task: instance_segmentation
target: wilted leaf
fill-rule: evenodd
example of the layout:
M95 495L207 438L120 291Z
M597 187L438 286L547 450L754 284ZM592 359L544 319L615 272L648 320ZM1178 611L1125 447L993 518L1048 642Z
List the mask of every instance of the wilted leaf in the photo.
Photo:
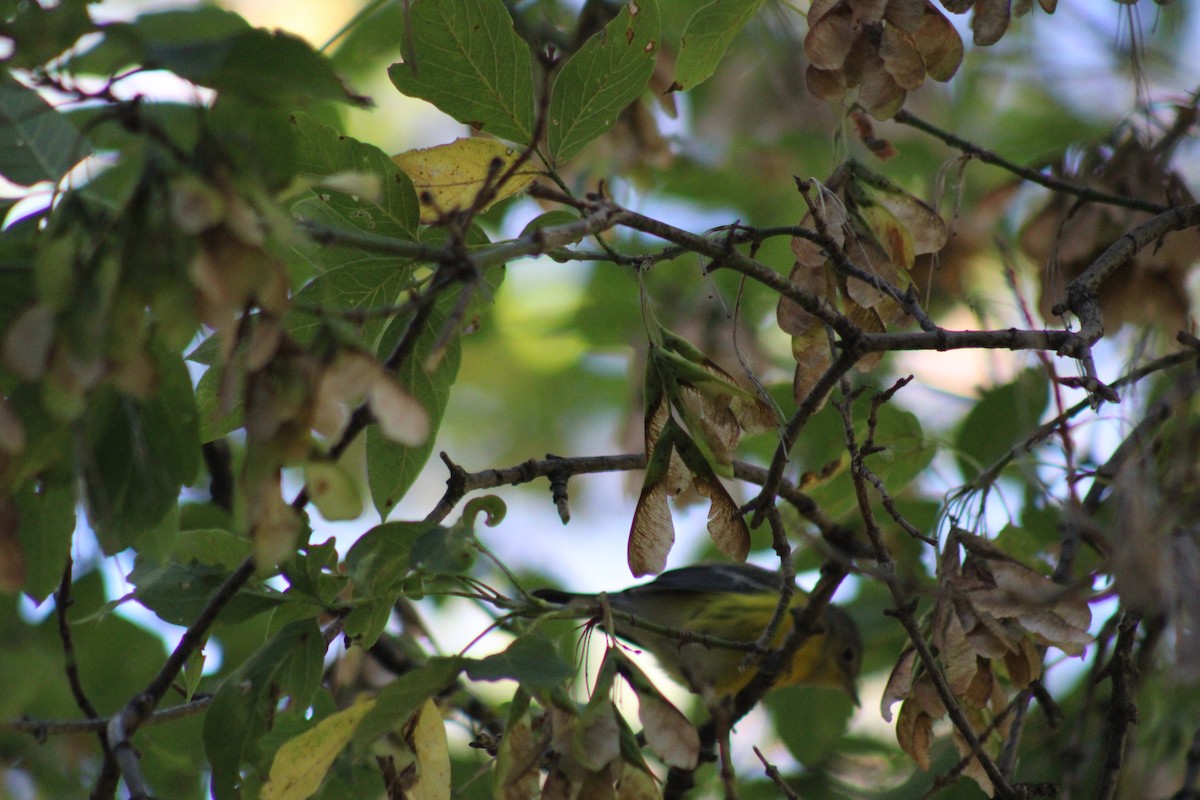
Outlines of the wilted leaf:
M933 718L920 709L912 699L903 702L896 724L896 735L899 746L922 770L929 770L931 763L931 752Z
M880 54L886 70L903 90L913 90L922 85L927 74L924 61L912 35L894 26L886 26L883 32L880 48Z
M498 800L533 800L539 796L539 763L542 752L541 744L535 739L531 726L528 695L519 691L514 697L496 757L496 764L493 774L494 797Z
M873 118L881 120L890 118L902 107L907 93L887 69L881 56L873 54L863 62L862 73L858 91L858 102Z
M952 607L947 607L943 614L937 615L942 617L942 624L939 630L935 631L934 642L939 650L939 658L944 668L947 680L954 695L958 697L965 696L977 673L976 653L967 640L966 636L958 616Z
M931 3L925 0L924 9L919 28L914 34L916 45L922 57L927 74L936 81L946 82L956 73L963 59L963 43L956 29Z
M944 247L948 237L948 230L940 215L926 203L890 181L884 176L855 163L852 168L854 179L854 189L863 193L890 213L897 223L907 233L914 254L936 253ZM871 217L865 209L859 208L874 231L877 224L882 226L887 224L885 219ZM881 241L886 247L888 243L882 233L876 232ZM870 203L860 203L866 207Z
M651 454L641 492L634 513L627 548L627 561L633 576L638 577L648 574L659 574L665 567L667 558L675 538L671 513L667 502L669 497L668 472L674 452L673 443L668 439L660 439Z
M620 757L620 728L617 718L618 712L610 699L602 695L594 695L576 725L572 742L571 753L575 760L587 770L598 772Z
M1024 689L1034 681L1040 679L1042 672L1042 662L1036 646L1030 638L1022 637L1017 651L1005 654L1004 661L1010 682L1016 689Z
M891 672L881 700L881 715L886 722L892 722L892 706L906 697L912 689L918 664L916 650L909 646L901 654Z
M1010 16L1010 0L976 0L971 25L974 43L979 46L987 46L995 43L1001 39L1008 27Z
M616 800L661 800L662 793L654 776L643 768L626 763L622 767L622 772L617 785Z
M642 724L648 747L668 766L684 769L694 769L698 762L700 744L697 730L680 711L659 695L639 691L639 719Z
M884 15L885 21L901 30L911 34L916 32L919 27L927 5L927 0L889 0Z
M792 354L797 363L793 384L793 396L798 404L807 400L821 377L832 364L832 358L828 333L822 325L810 329L802 335L792 336ZM823 397L821 403L822 407L824 403Z
M831 271L826 265L826 256L819 246L807 239L795 238L792 245L793 252L797 254L797 259L789 276L789 280L800 288L827 299L832 299L836 293L836 283ZM802 335L808 333L817 321L816 317L802 307L795 301L785 296L781 296L777 306L777 321L784 332L794 335Z
M502 184L496 185L499 179L519 157L520 151L500 141L478 138L461 138L450 144L407 151L393 157L394 161L411 179L420 201L420 223L435 224L444 214L473 207L485 185L494 191L494 196L476 210L483 211L499 201L524 191L537 177L538 172L527 164Z
M819 70L836 70L841 69L857 36L854 26L854 16L849 4L822 4L814 3L809 12L809 29L805 37L804 44L805 53L812 67Z

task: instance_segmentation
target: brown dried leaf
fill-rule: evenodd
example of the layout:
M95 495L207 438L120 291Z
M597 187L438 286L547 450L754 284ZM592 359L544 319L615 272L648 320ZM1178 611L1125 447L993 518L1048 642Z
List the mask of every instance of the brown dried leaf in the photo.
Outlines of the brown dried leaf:
M832 357L827 333L823 326L815 326L804 333L792 337L792 354L797 363L797 367L793 382L793 395L798 404L804 402L816 387L818 380L832 364ZM822 398L821 405L825 404Z
M858 92L858 101L871 116L878 120L889 119L902 107L907 93L889 72L882 58L876 54L868 60L863 62ZM850 70L848 62L847 67L848 74Z
M1028 637L1022 637L1018 650L1005 654L1004 661L1010 682L1016 689L1023 689L1042 676L1042 662L1035 645Z
M920 25L925 11L926 0L890 0L884 15L885 22L909 33L915 33Z
M933 642L938 648L941 661L952 693L957 697L963 697L975 681L978 668L976 653L968 641L957 614L950 608L944 615L944 623L941 629L934 632Z
M872 308L861 308L847 298L846 303L847 308L846 313L847 318L866 333L881 333L885 331L885 323L877 310ZM882 360L885 353L876 351L865 355L856 362L855 369L860 372L867 372L878 366ZM886 302L882 305L886 308Z
M800 287L821 297L832 297L836 287L832 281L832 276L823 261L815 265L807 266L798 261L794 265L788 280ZM803 335L812 329L819 319L790 298L782 295L777 306L777 320L781 329L785 332L794 335Z
M617 719L617 711L611 700L605 698L595 707L590 707L579 719L573 737L571 753L575 760L586 769L595 772L599 772L620 758L620 728Z
M923 57L912 35L895 26L886 26L883 32L880 48L880 54L885 68L899 86L906 90L913 90L921 86L925 81L926 69Z
M886 247L889 243L883 231L889 222L883 211L905 232L905 251L909 246L914 254L936 253L944 247L948 238L948 229L937 211L923 201L894 184L883 176L859 166L854 169L858 184L876 205L861 204L859 209L879 239ZM895 262L911 266L911 261Z
M842 0L813 0L807 13L806 17L806 21L810 28L828 13L844 1Z
M941 4L951 13L960 14L964 13L970 9L976 0L941 0Z
M971 24L974 43L978 46L989 46L1000 40L1006 31L1010 21L1010 0L976 0L974 8L974 13Z
M1011 622L998 620L990 614L984 613L975 617L976 625L968 629L967 637L978 654L988 658L998 658L1007 656L1018 648L1021 640L1025 639L1024 633ZM970 607L969 601L961 601L956 607Z
M635 577L662 572L675 538L673 524L669 507L664 464L664 475L658 480L650 483L648 470L647 481L643 486L633 517L627 548L627 559L631 572Z
M662 800L662 795L654 776L642 768L628 763L623 763L622 772L616 787L616 800Z
M1057 647L1065 653L1074 656L1082 655L1088 645L1093 641L1093 637L1084 629L1077 628L1065 621L1062 617L1050 610L1024 612L1017 619L1021 626L1032 633L1040 643Z
M694 769L698 762L700 743L697 730L681 712L663 698L648 692L642 692L638 694L639 700L639 716L648 747L668 766L684 769Z
M902 652L891 672L881 700L881 715L886 722L892 722L892 706L907 697L912 689L918 664L916 649L910 646Z
M710 500L710 505L707 528L711 538L721 553L739 562L745 561L750 549L750 533L736 503L725 488L715 476L707 478L696 476L693 483L699 493Z
M960 696L961 700L970 707L977 708L983 708L993 696L993 689L996 683L989 660L977 658L976 669L971 682Z
M919 29L914 35L916 46L922 58L928 76L936 81L946 82L956 73L963 59L964 49L961 37L950 21L945 17L930 3L926 2L926 8Z
M900 288L899 272L896 265L904 262L895 262L892 257L873 236L855 231L855 235L848 241L845 250L847 257L857 266L895 287ZM890 298L886 293L872 284L852 276L846 276L846 295L859 306L866 308L874 308ZM891 232L896 233L896 227Z
M722 465L729 465L741 436L741 428L736 417L728 406L729 400L728 396L715 398L691 386L681 385L679 389L679 400L686 412L683 418L693 436L700 437L707 446L717 464Z
M835 101L845 96L850 88L845 73L842 69L823 70L810 65L806 69L806 85L809 92L819 99L827 101Z
M855 30L852 8L848 5L839 5L824 14L814 23L810 22L810 26L804 41L804 49L811 65L817 69L826 70L835 70L842 67L853 46L859 32Z
M885 11L888 5L888 0L847 0L848 5L851 7L855 18L859 21L879 22L883 19Z
M911 700L915 702L922 711L933 719L939 719L946 715L946 709L932 681L927 675L916 680L911 695Z
M972 749L962 736L956 727L953 732L953 738L956 750L963 759L967 759L961 774L972 779L979 785L980 789L989 796L994 796L993 786L990 779L977 756L972 757ZM976 727L974 718L972 728ZM968 714L968 719L973 715ZM979 730L986 726L980 726Z
M896 722L896 731L897 741L902 750L923 770L929 770L931 765L931 752L933 718L921 710L918 705L910 699L903 703Z

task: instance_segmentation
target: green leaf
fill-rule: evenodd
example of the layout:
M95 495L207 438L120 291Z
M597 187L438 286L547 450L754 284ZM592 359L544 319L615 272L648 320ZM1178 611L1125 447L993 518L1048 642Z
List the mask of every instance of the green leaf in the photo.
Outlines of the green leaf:
M412 563L425 571L437 573L460 574L466 572L472 565L478 551L476 538L472 530L462 527L447 528L435 527L425 531L414 543L411 553Z
M71 62L73 70L109 73L130 65L144 65L168 70L194 83L271 106L293 106L308 99L344 102L363 107L371 106L370 100L349 90L336 74L328 59L300 38L285 32L253 28L237 14L206 5L193 9L145 13L132 22L110 24L104 28L105 38L96 48Z
M882 481L891 495L896 497L924 471L936 453L936 446L926 439L917 416L886 403L878 409L874 444L885 449L867 457L866 464ZM824 434L842 438L832 442L833 461L805 461L806 468L821 473L815 484L806 486L810 495L829 516L836 519L857 509L857 501L849 470L849 459L844 450L844 433L839 413L831 407L815 415L813 429L828 426ZM866 419L869 410L870 398L866 395L855 404L854 413L856 438L861 445L867 433Z
M19 3L7 2L1 5L0 19L4 21L3 34L10 42L4 65L9 68L31 69L43 66L46 62L61 55L84 35L93 31L95 27L88 13L86 0L64 0L58 3Z
M238 797L237 786L244 763L257 760L260 741L269 728L275 705L279 699L273 689L278 676L285 670L291 671L292 657L298 653L301 664L311 661L312 641L321 642L321 631L314 620L304 620L291 623L285 627L241 666L227 677L218 690L204 719L204 744L212 769L212 795L217 800L231 800Z
M575 667L563 659L549 640L537 635L528 634L519 637L502 652L467 664L466 671L471 680L495 681L508 679L518 681L531 695L559 686L576 675Z
M592 37L562 67L553 85L549 114L548 145L551 157L559 163L569 160L587 144L611 128L622 110L642 93L652 75L659 44L659 13L656 0L630 2L603 30Z
M175 506L180 487L191 483L200 469L199 422L190 376L180 357L157 347L154 353L159 382L154 394L143 402L107 390L98 394L85 414L86 444L82 465L90 519L105 553L114 553L130 546L154 546L156 537L170 536L170 530L151 531Z
M996 461L1036 428L1049 402L1048 380L1042 368L1034 367L1021 372L1011 383L985 391L960 426L955 442L959 467L964 477L971 479L992 466Z
M414 543L426 532L437 527L429 522L384 522L373 528L362 536L352 545L345 558L346 569L355 585L355 597L365 597L396 592L412 571L411 552Z
M24 592L40 603L55 590L61 579L64 566L71 551L72 536L76 525L76 510L74 486L69 483L46 483L35 487L31 482L14 495L20 522L17 531L26 564Z
M128 579L136 588L133 597L166 622L178 625L189 625L198 617L214 593L228 578L230 570L195 562L154 565L139 557ZM277 591L264 585L255 587L243 587L227 604L222 611L217 624L234 624L278 607L288 602L287 598Z
M73 125L35 91L24 86L5 71L0 77L0 174L12 182L26 186L45 181L57 184L64 174L91 152L91 146Z
M402 93L427 100L457 120L494 135L524 145L530 144L534 129L532 62L529 46L515 32L512 19L501 0L415 0L409 11L410 27L403 41L403 62L393 64L388 71L389 78Z
M415 398L428 413L431 432L436 432L445 411L452 385L457 376L461 361L461 342L455 335L431 370L426 370L426 363L440 339L452 305L458 296L457 292L440 301L419 335L412 354L403 363L395 376L400 386ZM411 447L394 442L383 435L375 425L367 430L367 457L368 481L374 505L381 517L385 518L392 509L405 495L416 479L434 447L435 436L431 434L423 444ZM386 358L393 345L408 327L409 317L395 319L382 336L379 357Z
M323 187L293 206L293 213L303 219L410 241L416 241L419 224L419 201L410 179L381 149L344 135L304 114L296 113L290 117L298 138L298 169L313 176L330 176L349 173L359 173L375 176L380 184L378 199L355 196ZM382 259L378 254L370 254L345 247L322 246L303 249L302 253L315 264L327 268L347 263L352 256L355 261ZM395 271L397 265L395 257L385 257Z
M672 90L690 90L709 78L715 71L731 43L763 4L763 0L713 0L697 10L690 19L681 37L680 47Z
M793 686L781 688L769 694L764 700L778 734L794 757L807 768L815 768L827 760L835 751L854 711L853 702L842 692L810 687ZM799 707L805 710L801 715L795 712Z
M430 698L439 694L453 685L464 666L462 658L432 658L426 665L400 676L383 688L377 696L375 706L362 720L354 734L353 744L360 747L369 744L381 735L399 727Z
M171 557L176 563L185 564L196 563L232 571L253 552L253 546L249 539L233 534L227 530L203 528L180 531L172 550Z

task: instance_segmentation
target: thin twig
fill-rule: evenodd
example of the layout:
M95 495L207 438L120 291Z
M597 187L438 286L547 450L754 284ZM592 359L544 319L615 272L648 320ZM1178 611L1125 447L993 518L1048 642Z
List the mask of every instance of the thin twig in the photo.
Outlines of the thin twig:
M1128 208L1154 214L1169 210L1170 206L1125 196L1111 194L1072 183L1014 163L994 153L933 125L919 118L907 110L901 109L892 118L895 122L909 126L938 138L948 145L979 161L1002 168L1026 180L1055 191L1076 196L1083 200Z

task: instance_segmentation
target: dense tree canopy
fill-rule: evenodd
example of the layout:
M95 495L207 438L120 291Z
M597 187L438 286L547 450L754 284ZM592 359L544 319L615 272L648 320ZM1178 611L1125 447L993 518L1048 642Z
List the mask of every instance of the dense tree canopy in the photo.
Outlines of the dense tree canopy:
M304 798L1003 797L1193 798L1200 775L1200 406L1189 288L1200 245L1196 9L1180 3L1001 0L628 0L370 0L322 46L211 5L149 11L115 21L83 0L1 3L0 173L8 184L0 251L0 794L13 797ZM759 620L692 631L634 594L576 598L546 588L611 591L674 566L749 560L784 578L733 570L694 573L760 589ZM814 678L770 690L810 643L853 641L862 637L861 708ZM604 630L617 629L668 661L732 650L747 673L724 698L676 665L693 696Z

